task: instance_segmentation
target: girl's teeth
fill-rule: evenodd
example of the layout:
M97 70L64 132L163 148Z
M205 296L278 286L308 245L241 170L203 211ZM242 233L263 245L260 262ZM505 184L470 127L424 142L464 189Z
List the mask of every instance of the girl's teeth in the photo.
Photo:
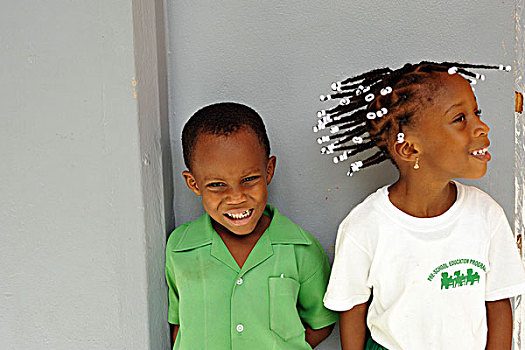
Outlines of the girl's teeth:
M487 149L488 148L483 148L485 149L477 150L472 152L473 155L482 155L486 153Z

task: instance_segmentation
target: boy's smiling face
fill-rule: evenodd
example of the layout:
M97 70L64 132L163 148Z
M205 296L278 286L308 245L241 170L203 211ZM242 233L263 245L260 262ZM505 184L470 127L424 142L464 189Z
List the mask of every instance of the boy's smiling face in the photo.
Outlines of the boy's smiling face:
M191 171L184 171L183 175L188 186L196 195L201 196L204 208L214 222L214 228L226 233L230 232L237 235L247 235L255 231L260 225L260 219L263 214L267 201L267 185L271 182L274 172L276 160L274 156L267 158L264 148L253 131L246 127L238 130L228 135L203 134L198 136L191 162Z

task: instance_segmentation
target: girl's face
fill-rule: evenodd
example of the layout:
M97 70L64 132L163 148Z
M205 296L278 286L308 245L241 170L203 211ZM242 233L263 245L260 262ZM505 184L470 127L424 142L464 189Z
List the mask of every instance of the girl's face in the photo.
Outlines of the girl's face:
M476 179L484 176L487 170L487 164L491 158L487 150L490 144L488 137L489 127L480 118L481 113L469 82L458 74L439 73L441 86L428 102L428 107L422 108L412 130L413 140L419 147L419 171L423 171L438 180L448 181L454 178L463 178Z

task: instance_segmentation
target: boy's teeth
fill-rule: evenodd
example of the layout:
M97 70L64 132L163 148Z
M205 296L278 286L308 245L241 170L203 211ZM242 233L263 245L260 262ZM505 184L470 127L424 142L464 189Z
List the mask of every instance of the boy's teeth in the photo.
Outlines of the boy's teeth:
M249 216L251 212L251 210L249 209L242 213L234 214L236 213L227 213L228 216L234 219L241 219L245 218Z

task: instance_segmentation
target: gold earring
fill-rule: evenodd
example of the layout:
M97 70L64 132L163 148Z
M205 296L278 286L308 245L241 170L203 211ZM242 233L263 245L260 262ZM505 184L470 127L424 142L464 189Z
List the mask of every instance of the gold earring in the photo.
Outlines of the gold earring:
M413 167L413 168L417 170L418 169L420 168L419 163L419 157L416 157L415 163Z

